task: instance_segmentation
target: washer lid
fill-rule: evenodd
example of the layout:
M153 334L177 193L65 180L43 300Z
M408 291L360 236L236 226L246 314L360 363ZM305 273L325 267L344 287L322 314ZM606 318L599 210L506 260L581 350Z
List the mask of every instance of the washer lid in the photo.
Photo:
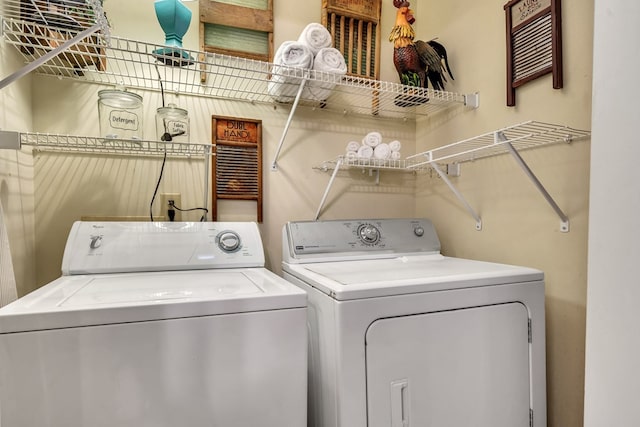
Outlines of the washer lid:
M180 271L63 276L26 296L0 309L0 333L18 332L95 325L157 320L306 307L306 293L263 267L239 269Z
M297 264L283 263L283 270L323 292L339 300L346 300L464 288L544 280L543 272L530 268L456 258L446 257L439 254L407 256L383 259Z

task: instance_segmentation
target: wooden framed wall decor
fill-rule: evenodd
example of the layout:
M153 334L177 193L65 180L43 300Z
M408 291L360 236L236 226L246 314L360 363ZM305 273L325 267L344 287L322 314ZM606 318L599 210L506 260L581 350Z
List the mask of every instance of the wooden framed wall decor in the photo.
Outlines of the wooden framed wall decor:
M214 145L213 150L214 154L212 172L212 220L216 221L218 217L217 203L219 199L256 201L257 205L257 222L261 223L263 219L262 176L262 121L240 118L212 116L212 138Z
M202 51L218 53L263 61L270 61L273 57L273 0L244 0L240 1L218 0L200 0L199 4L200 22L200 45Z
M506 14L507 58L507 106L515 106L516 100L516 88L526 83L549 73L553 73L553 89L563 88L562 49L561 24L561 0L512 0L503 6Z
M322 0L322 23L329 31L332 36L335 48L339 50L344 55L349 75L358 76L375 79L379 79L380 34L381 6L383 0Z

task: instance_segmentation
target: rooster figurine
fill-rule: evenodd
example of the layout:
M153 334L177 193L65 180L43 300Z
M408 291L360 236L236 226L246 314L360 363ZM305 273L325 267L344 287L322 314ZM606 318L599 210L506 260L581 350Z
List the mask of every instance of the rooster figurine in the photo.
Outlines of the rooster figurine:
M389 36L389 41L394 43L394 53L393 58L395 67L399 75L400 81L403 85L423 88L427 88L429 81L435 90L444 90L444 84L447 80L446 73L453 80L453 76L448 63L446 50L443 45L433 40L426 42L420 40L414 41L415 33L412 24L416 22L408 0L393 0L394 6L398 9L395 24ZM427 100L419 99L403 96L395 102L400 106L410 106Z

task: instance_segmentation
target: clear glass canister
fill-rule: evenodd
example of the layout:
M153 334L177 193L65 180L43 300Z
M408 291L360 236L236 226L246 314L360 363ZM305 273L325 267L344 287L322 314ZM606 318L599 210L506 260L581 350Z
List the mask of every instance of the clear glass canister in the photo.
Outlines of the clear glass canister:
M157 109L156 120L157 140L164 141L189 142L189 136L190 124L187 110L178 107L174 104L168 104L168 106L159 108Z
M100 133L103 138L118 139L128 139L139 140L143 139L142 126L143 109L142 98L140 95L122 90L102 90L98 92L98 106L100 126Z

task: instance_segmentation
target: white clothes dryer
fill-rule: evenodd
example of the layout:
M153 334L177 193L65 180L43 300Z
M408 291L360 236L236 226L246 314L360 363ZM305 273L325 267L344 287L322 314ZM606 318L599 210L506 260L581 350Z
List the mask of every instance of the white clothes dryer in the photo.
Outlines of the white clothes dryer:
M283 228L283 276L308 293L309 353L309 427L546 427L544 274L536 269L447 257L440 254L440 244L432 223L425 219L381 219L291 222Z
M112 223L78 222L73 225L65 249L61 277L0 310L0 425L18 427L99 427L306 426L307 363L306 296L303 291L264 268L264 252L256 223L170 223L150 222Z

